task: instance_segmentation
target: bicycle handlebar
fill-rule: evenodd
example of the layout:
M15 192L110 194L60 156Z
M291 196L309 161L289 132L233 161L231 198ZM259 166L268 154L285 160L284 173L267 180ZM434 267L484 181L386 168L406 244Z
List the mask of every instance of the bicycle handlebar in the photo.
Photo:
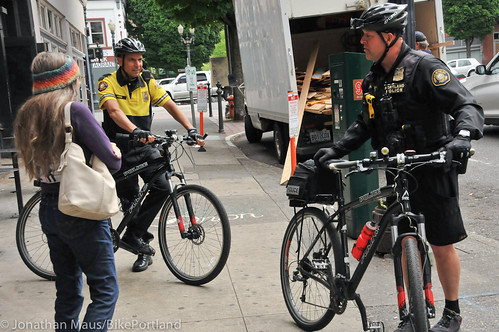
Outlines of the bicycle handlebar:
M384 150L385 148L381 151L385 154L383 158L378 158L374 157L357 160L349 161L336 160L328 165L329 169L334 170L348 169L354 167L359 168L361 171L374 165L391 166L406 166L417 163L430 162L438 164L446 164L446 151L444 150L426 154L415 154L416 151L410 150L392 157L388 157L388 149ZM470 157L475 154L475 149L470 149Z
M367 158L359 160L349 161L336 161L329 164L329 168L332 170L340 170L354 167L359 168L368 168L374 165L391 166L404 166L424 162L431 162L444 164L445 162L446 150L425 154L416 154L412 151L407 151L403 153L400 153L393 157L385 156L382 158Z
M177 130L165 130L165 136L157 135L153 134L154 140L151 144L161 144L166 143L170 145L175 142L184 142L190 146L197 144L197 141L191 137L187 135L183 136L177 134ZM142 145L145 143L138 142L140 138L133 134L127 134L117 133L116 138L127 139L135 143L139 143ZM203 141L208 135L206 132L202 137Z

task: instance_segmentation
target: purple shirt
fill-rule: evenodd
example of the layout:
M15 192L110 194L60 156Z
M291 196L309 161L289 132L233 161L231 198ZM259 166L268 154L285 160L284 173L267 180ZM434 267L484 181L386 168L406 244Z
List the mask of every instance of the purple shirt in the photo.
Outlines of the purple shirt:
M73 127L73 140L85 150L95 154L102 162L106 164L110 172L113 173L117 172L121 167L121 159L115 156L112 150L110 141L101 126L97 121L87 106L79 102L73 102L71 106L71 123Z

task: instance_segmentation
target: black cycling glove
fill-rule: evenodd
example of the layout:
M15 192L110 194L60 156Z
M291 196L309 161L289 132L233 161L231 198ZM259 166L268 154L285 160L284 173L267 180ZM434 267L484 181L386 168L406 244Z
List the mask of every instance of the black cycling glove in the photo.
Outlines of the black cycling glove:
M198 134L197 130L196 128L192 128L188 130L188 135L192 140L197 141L199 138L199 140L203 140L204 139L202 135Z
M315 154L313 158L316 166L321 166L324 168L328 168L328 161L334 159L339 159L339 153L334 149L336 148L320 148Z
M457 161L460 163L457 167L458 174L464 174L466 171L468 158L470 157L470 151L471 147L470 138L458 135L449 143L445 146L447 153L446 157L447 161L445 169L448 171L453 160Z
M466 159L470 157L470 151L471 147L470 138L459 135L458 134L451 142L446 145L447 150L451 150L452 152L453 158L456 160Z
M147 141L149 136L150 136L154 135L149 131L140 129L138 127L134 129L132 133L132 136L138 139L142 139L143 138Z

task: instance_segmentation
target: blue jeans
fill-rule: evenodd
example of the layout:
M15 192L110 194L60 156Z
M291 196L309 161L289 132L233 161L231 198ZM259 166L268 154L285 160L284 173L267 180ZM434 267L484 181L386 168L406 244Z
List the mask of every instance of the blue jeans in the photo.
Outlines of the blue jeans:
M107 322L111 321L119 294L112 241L108 220L97 221L67 216L57 209L58 193L42 193L39 216L43 231L47 236L51 259L56 277L56 290L55 313L56 331L107 331ZM86 275L92 301L87 308L83 321L79 324L79 315L83 305L82 286L82 271Z

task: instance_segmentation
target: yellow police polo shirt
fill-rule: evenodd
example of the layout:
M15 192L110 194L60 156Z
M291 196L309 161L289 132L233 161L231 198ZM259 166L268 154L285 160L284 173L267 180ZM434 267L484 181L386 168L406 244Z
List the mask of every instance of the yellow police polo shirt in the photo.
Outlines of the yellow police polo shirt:
M100 79L98 83L99 101L99 107L104 110L104 103L108 100L112 99L117 101L121 110L128 116L145 116L149 115L149 102L153 106L163 106L170 98L169 94L157 84L154 78L150 79L148 88L141 74L139 77L138 87L129 94L128 84L121 85L118 80L117 76L117 72L114 72Z

